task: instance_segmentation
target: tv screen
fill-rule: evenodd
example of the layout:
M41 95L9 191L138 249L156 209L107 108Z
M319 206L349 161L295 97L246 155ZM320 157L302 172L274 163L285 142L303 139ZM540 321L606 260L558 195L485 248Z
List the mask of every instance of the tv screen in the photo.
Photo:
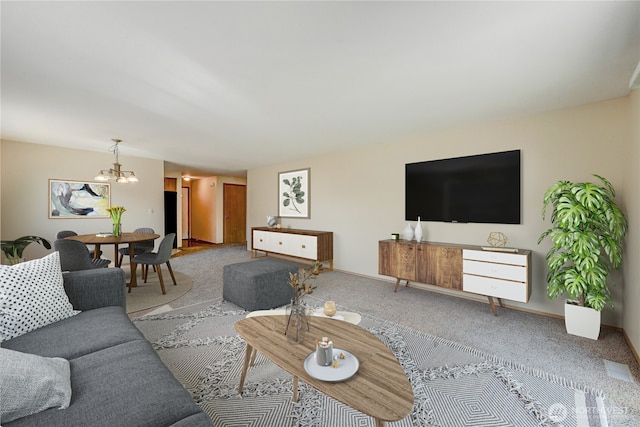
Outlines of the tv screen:
M415 221L420 217L421 221L467 222L479 223L520 224L521 189L521 167L520 150L502 152L405 164L405 220Z

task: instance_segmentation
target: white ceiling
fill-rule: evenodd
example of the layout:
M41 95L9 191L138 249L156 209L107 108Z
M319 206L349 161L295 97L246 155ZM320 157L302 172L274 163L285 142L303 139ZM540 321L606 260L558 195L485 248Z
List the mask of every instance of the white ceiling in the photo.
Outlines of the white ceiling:
M106 2L1 2L1 138L106 152L113 137L122 139L120 154L164 160L190 174L243 175L248 168L369 144L375 144L449 127L530 114L624 96L640 57L640 2L185 2L176 1Z

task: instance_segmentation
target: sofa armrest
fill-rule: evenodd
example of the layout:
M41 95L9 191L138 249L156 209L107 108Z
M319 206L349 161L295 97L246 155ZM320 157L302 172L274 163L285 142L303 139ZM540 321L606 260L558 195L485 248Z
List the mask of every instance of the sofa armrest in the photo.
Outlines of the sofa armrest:
M99 269L65 272L63 274L65 290L74 309L84 311L102 307L113 306L122 306L126 311L126 280L124 272L121 268L101 268Z

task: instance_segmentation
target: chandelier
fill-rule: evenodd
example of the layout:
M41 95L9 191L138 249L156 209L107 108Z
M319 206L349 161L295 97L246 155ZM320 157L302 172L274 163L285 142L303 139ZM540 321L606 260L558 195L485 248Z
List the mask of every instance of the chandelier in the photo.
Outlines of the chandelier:
M99 174L95 178L96 181L103 181L114 180L118 183L128 183L139 182L133 171L127 171L121 170L121 165L119 162L119 151L118 144L122 141L119 139L111 139L115 144L108 149L108 151L113 152L116 159L113 168L109 168L108 170L101 170Z

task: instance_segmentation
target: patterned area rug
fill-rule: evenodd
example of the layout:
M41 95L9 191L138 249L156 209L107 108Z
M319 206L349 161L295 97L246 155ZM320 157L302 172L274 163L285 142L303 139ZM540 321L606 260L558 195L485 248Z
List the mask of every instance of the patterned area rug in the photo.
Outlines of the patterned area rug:
M140 268L138 268L137 277L137 287L132 289L131 293L126 292L127 306L126 310L129 314L145 310L164 305L176 299L190 291L193 285L193 280L185 274L174 270L177 285L173 285L172 279L166 266L162 266L162 271L166 294L162 294L159 279L157 273L151 270L149 270L147 284L142 280L141 275ZM128 267L124 268L128 282L130 279L130 275Z
M491 355L363 314L360 325L375 335L391 349L401 363L411 382L415 398L414 409L405 419L387 424L391 426L594 426L607 426L602 393L523 366L515 365ZM245 317L247 312L230 303L220 301L201 304L156 315L149 315L133 321L152 343L165 363L217 426L374 426L374 420L332 399L301 382L298 403L292 402L292 377L259 354L254 367L249 369L242 397L238 395L237 388L246 345L234 332L233 323ZM308 303L320 307L320 302L309 298ZM351 311L343 306L338 310Z

